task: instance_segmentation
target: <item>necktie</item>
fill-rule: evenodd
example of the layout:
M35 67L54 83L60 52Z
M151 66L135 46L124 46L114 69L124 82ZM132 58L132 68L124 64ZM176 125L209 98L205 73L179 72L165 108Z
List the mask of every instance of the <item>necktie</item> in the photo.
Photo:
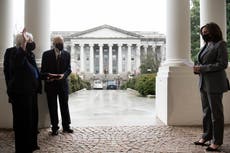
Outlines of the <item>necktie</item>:
M57 59L56 63L57 61L57 73L60 73L61 70L60 69L61 64L60 66L61 62L60 64L61 61L61 54L58 54Z

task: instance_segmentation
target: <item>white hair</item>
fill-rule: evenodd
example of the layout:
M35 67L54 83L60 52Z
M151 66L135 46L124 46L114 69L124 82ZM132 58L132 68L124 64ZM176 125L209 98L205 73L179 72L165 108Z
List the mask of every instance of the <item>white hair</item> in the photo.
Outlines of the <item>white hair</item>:
M24 41L24 39L22 33L18 33L20 34L17 34L15 38L16 46L19 47L21 46ZM30 41L33 41L33 35L30 33L26 32L26 36L28 37Z

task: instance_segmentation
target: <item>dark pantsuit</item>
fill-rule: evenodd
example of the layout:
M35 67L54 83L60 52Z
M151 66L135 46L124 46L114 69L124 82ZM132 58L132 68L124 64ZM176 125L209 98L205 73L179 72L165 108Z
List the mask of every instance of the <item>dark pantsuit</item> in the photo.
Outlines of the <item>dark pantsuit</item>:
M222 99L223 95L222 93L218 94L219 93L212 94L205 92L202 88L201 90L201 95L203 114L203 134L202 138L206 140L212 140L214 144L221 145L223 142L224 122L223 108Z

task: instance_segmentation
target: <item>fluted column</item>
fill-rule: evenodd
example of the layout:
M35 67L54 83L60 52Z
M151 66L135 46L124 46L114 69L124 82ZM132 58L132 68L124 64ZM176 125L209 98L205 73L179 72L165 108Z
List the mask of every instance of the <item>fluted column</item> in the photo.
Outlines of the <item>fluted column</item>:
M119 74L122 73L122 44L118 44L118 72Z
M84 72L85 70L85 64L84 66L85 61L84 48L84 44L80 44L80 72Z
M94 45L95 44L91 44L89 45L90 47L90 73L94 73L94 47L93 49Z
M25 0L25 26L28 32L32 33L34 37L34 41L36 42L36 48L34 52L38 66L40 66L41 60L42 55L43 51L50 49L50 0ZM39 127L48 127L50 123L49 122L49 116L47 104L47 100L44 92L43 94L38 96L39 112Z
M37 62L40 63L43 50L44 51L50 49L50 32L51 34L50 27L50 0L25 0L25 26L28 32L30 32L33 34L35 42L36 42L36 50L34 51L36 58ZM42 11L41 9L42 7Z
M144 50L144 59L148 58L147 57L147 50L148 46L146 45L143 46Z
M99 73L102 74L103 74L103 44L99 44Z
M160 48L161 52L161 63L165 61L166 57L166 53L165 46L163 43Z
M136 59L135 57L136 61L136 73L140 73L140 64L141 66L140 62L140 58L141 58L140 54L141 56L140 51L140 47L142 47L138 44L136 47Z
M202 26L208 23L209 22L213 22L217 23L220 27L222 31L224 39L226 40L226 0L200 0L200 25Z
M76 58L75 54L76 56L75 52L76 52L75 48L75 44L73 42L71 45L71 69L73 73L76 73L76 59L75 56Z
M14 35L13 26L13 11L14 13L13 6L13 0L2 0L0 6L0 31L1 35L0 40L0 65L2 68L2 65L5 49L13 46L13 33Z
M187 65L191 64L190 49L190 30L191 32L190 25L190 10L189 1L173 0L168 0L166 4L167 4L167 22L166 27L167 33L166 38L167 42L166 51L166 59L165 64L170 65L182 65L186 64Z
M131 72L131 49L132 45L130 44L128 44L128 48L127 61L127 71L130 72Z
M6 93L6 89L4 76L3 71L3 63L2 65L4 54L6 49L13 46L13 10L13 0L1 0L0 9L0 55L0 95L1 99L0 114L0 128L12 128L12 112L11 105L12 104L8 103L8 97Z
M109 44L109 74L112 74L113 73L112 69L113 71L113 68L112 61L113 63L112 58L112 48L113 44Z

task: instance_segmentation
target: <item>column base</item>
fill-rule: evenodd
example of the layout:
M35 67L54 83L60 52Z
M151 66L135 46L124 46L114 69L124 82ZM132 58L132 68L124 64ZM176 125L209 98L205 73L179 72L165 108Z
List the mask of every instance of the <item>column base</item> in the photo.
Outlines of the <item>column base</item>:
M159 68L156 79L156 105L157 115L159 119L163 121L167 125L200 125L201 123L202 112L199 92L198 85L198 76L193 75L192 67L186 66L163 66Z
M8 129L12 129L13 127L13 121L12 110L12 106L8 101L8 97L6 91L5 80L2 67L0 67L0 85L1 83L0 90L0 95L1 99L0 106L0 128ZM39 118L39 128L46 128L50 126L50 124L48 108L45 92L44 91L42 95L38 95L38 100ZM44 86L43 87L44 89Z
M157 115L159 119L163 121L167 125L202 125L202 109L199 89L198 84L198 76L193 74L192 67L188 66L163 66L159 68L156 79L156 105ZM224 94L223 102L224 108L225 124L230 124L230 114L229 109L230 111L230 92ZM228 76L230 76L230 68L228 68L227 71Z

